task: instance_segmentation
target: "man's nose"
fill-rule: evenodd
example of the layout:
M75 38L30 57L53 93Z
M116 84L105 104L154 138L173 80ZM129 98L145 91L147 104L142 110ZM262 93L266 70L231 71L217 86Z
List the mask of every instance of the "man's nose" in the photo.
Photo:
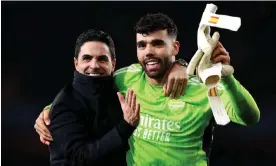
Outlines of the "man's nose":
M147 48L146 46L145 52L146 56L154 56L154 49L151 45L147 45Z
M98 62L94 57L90 62L90 67L93 68L99 68L99 66Z

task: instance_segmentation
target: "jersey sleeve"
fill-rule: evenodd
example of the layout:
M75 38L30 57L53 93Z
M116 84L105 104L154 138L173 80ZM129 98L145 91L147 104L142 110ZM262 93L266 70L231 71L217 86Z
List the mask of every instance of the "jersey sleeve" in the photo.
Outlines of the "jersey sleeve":
M138 80L143 73L142 66L141 68L140 64L133 64L127 67L122 68L116 71L115 70L114 77L115 83L119 91L124 95L128 87L129 88L130 88L134 82Z
M228 115L231 121L242 125L246 125L253 124L258 122L260 117L260 112L258 107L254 99L251 95L240 83L240 82L235 79L233 75L229 76L221 79L221 83L219 87L218 88L219 93Z

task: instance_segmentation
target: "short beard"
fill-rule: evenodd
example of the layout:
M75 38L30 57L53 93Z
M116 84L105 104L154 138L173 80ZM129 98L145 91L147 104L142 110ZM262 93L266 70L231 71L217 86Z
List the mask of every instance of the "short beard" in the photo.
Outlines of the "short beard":
M160 62L161 68L161 70L159 71L157 71L153 73L146 70L146 66L143 62L139 62L145 72L148 77L154 79L158 80L163 79L163 78L165 75L167 71L169 71L170 68L172 64L172 62L167 59L163 59L165 60Z

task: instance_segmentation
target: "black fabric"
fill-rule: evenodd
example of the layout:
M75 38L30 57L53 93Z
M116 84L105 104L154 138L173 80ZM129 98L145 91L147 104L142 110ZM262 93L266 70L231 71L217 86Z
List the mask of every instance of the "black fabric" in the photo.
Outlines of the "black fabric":
M205 130L203 137L203 150L205 151L207 158L208 161L207 164L209 166L211 165L211 152L212 146L214 139L214 131L216 127L217 126L214 118L212 118L209 123L209 124Z
M109 163L120 165L126 165L126 151L129 149L128 144L128 138L133 132L135 128L129 125L123 118L123 113L114 86L113 78L111 76L105 77L92 77L81 74L76 71L74 73L74 80L72 84L66 86L62 90L56 97L50 111L50 117L51 123L49 128L54 140L50 145L50 160L51 166L79 166L102 165L109 165Z

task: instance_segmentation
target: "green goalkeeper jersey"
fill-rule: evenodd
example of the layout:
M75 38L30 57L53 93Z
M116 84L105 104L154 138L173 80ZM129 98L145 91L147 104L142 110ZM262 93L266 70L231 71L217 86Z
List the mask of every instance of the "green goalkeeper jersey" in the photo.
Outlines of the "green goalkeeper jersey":
M127 88L132 88L136 94L140 105L140 120L138 126L129 140L130 149L127 153L127 165L152 166L207 166L207 160L206 155L202 148L203 134L210 121L213 116L207 95L207 88L198 81L196 77L190 77L188 81L188 85L184 95L177 99L171 99L165 96L162 86L155 86L148 83L144 72L139 64L135 64L116 71L115 76L115 81L119 91L125 95ZM243 95L239 95L235 100L243 99L245 95L248 99L250 103L242 102L246 105L251 104L255 112L259 111L256 104L250 95L239 83L233 76L229 76L226 85L222 80L217 88L219 95L225 106L231 121L245 125L247 124L242 120L243 114L240 108L239 104L233 104L231 93L227 93L231 87L235 87L238 93L246 93ZM228 84L235 84L230 86Z

